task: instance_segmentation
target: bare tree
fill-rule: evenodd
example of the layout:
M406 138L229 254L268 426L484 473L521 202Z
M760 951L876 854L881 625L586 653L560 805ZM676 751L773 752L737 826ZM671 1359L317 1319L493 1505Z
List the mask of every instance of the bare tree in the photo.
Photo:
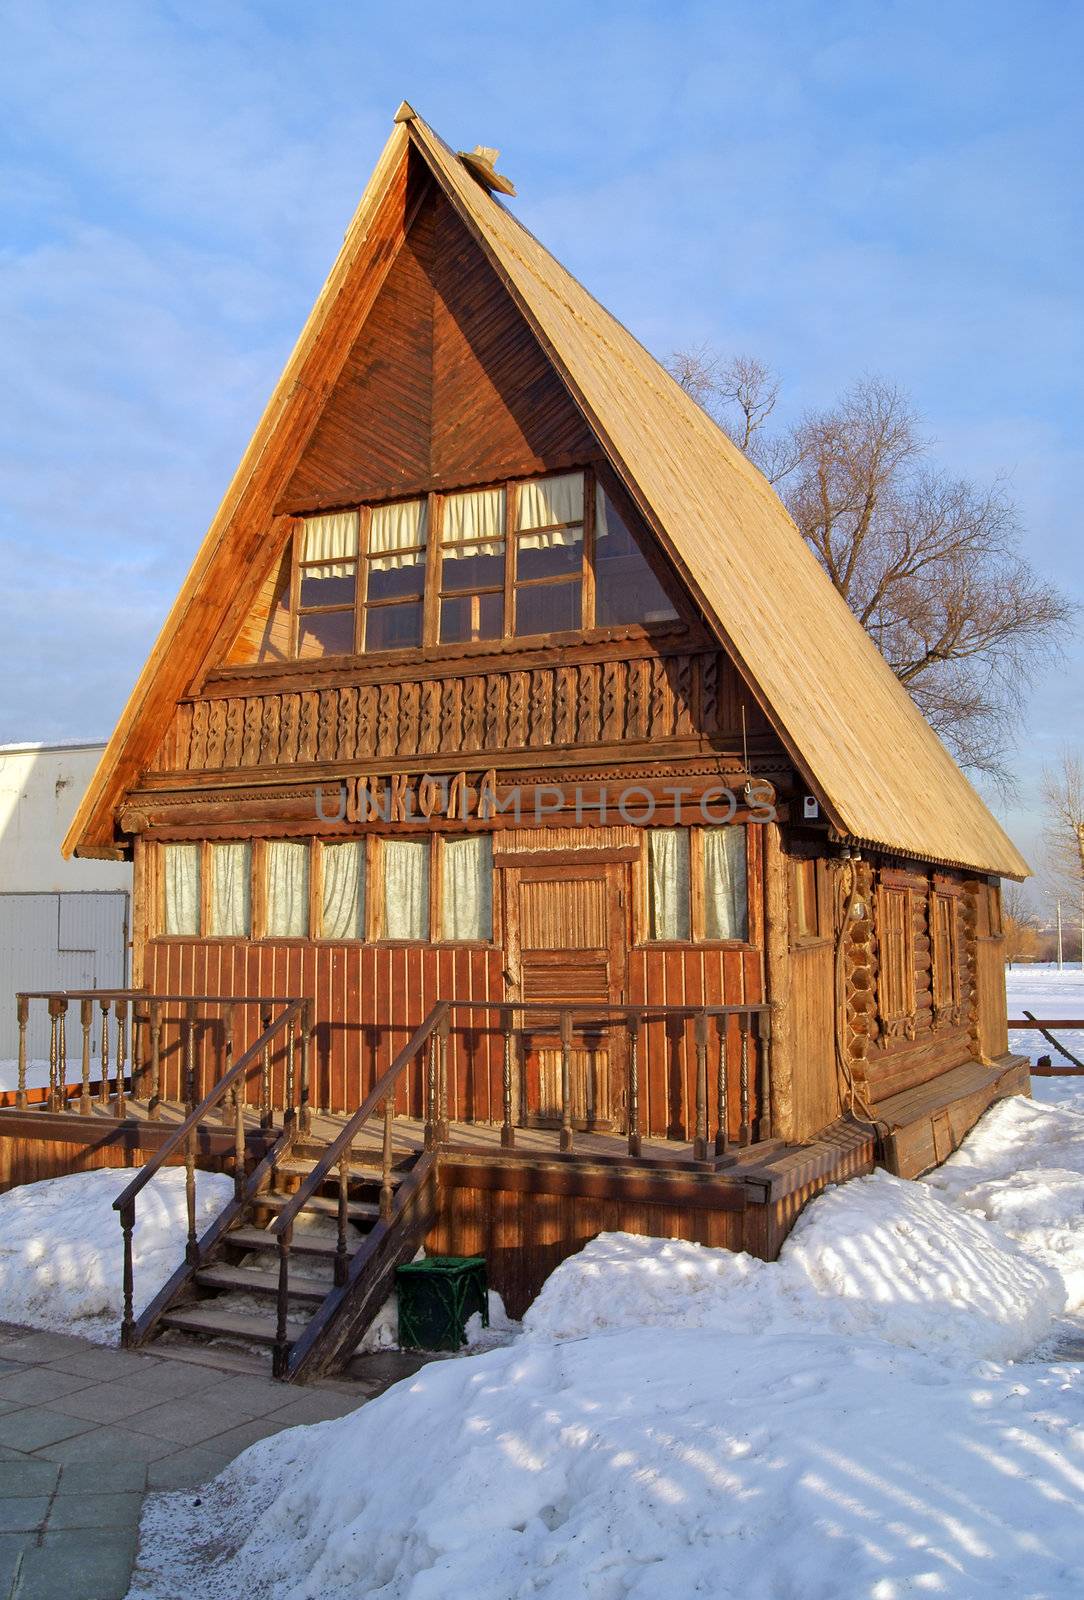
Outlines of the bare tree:
M1045 816L1044 836L1051 898L1062 898L1072 914L1076 912L1084 887L1084 763L1079 752L1068 748L1062 751L1057 763L1043 770L1041 792Z
M1040 947L1040 934L1039 919L1026 902L1021 884L1008 883L1003 887L1002 900L1002 924L1004 939L1003 947L1005 959L1010 967L1017 961L1034 961L1038 959Z
M912 404L900 389L876 377L862 379L831 408L773 436L765 427L777 404L780 381L760 363L746 356L726 363L705 348L673 356L671 371L772 481L829 576L926 716L964 764L1005 781L1004 757L1024 697L1038 669L1058 646L1058 634L1074 609L1055 586L1042 579L1019 554L1016 515L1002 483L985 490L934 468Z

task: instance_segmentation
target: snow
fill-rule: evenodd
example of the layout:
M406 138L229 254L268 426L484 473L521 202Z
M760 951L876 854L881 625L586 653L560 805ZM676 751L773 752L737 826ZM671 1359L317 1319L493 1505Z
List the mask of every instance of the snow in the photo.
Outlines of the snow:
M553 1273L511 1344L460 1360L437 1362L341 1420L289 1431L251 1447L198 1496L153 1496L145 1505L140 1559L129 1600L216 1600L242 1592L252 1600L445 1600L670 1600L698 1595L756 1600L895 1600L926 1594L948 1599L1078 1600L1084 1585L1084 1366L1033 1354L1081 1303L1084 1110L1014 1101L994 1107L949 1163L920 1184L875 1174L829 1191L806 1208L776 1264L674 1241L603 1235Z
M47 1087L49 1082L49 1064L47 1060L36 1060L27 1062L26 1088L31 1089ZM0 1060L0 1093L7 1091L15 1091L18 1087L18 1064L15 1058ZM69 1062L69 1071L65 1082L72 1083L80 1081L81 1065Z
M1055 963L1016 964L1006 974L1009 1018L1020 1017L1025 1009L1041 1020L1048 1018L1084 1018L1084 974L1079 965L1067 965L1059 972ZM1009 1036L1010 1049L1035 1061L1039 1055L1049 1054L1054 1064L1065 1065L1064 1059L1034 1030L1011 1030ZM1079 1059L1084 1060L1084 1029L1053 1031ZM1081 1080L1075 1085L1069 1079L1061 1081L1077 1090ZM1056 1085L1059 1079L1046 1080Z
M122 1238L119 1219L111 1204L136 1173L126 1169L102 1169L20 1186L0 1195L0 1320L56 1331L73 1332L101 1343L116 1342L122 1311ZM133 1245L134 1278L137 1309L148 1302L181 1262L187 1230L184 1169L162 1169L138 1197ZM220 1174L196 1173L197 1224L202 1230L233 1196L232 1179Z

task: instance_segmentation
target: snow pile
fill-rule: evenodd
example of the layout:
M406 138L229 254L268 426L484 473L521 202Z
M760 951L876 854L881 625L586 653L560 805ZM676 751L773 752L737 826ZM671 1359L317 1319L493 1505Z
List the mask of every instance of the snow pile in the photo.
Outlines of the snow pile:
M1065 1306L1065 1287L1059 1271L1035 1260L998 1229L949 1205L925 1187L878 1172L826 1192L803 1212L775 1263L684 1242L603 1233L556 1269L523 1321L530 1335L562 1340L632 1326L709 1328L724 1333L799 1334L814 1329L848 1338L876 1337L889 1343L934 1351L949 1360L1008 1359L1033 1349Z
M100 1342L115 1342L122 1313L122 1237L119 1219L111 1204L135 1174L130 1170L102 1169L21 1186L0 1195L0 1320L53 1330L77 1333ZM162 1169L138 1197L133 1242L134 1279L137 1309L148 1302L182 1261L187 1230L184 1169ZM199 1172L196 1176L197 1225L202 1230L233 1196L233 1181L224 1175Z
M1079 965L1067 966L1059 972L1055 963L1034 963L1015 966L1007 971L1006 980L1009 1017L1021 1017L1025 1008L1040 1020L1059 1017L1084 1019L1084 974ZM1040 1055L1050 1055L1055 1065L1068 1065L1066 1061L1035 1030L1010 1030L1009 1047L1014 1053L1029 1057L1033 1061ZM1078 1059L1084 1059L1084 1030L1054 1029L1055 1034ZM1039 1082L1070 1087L1071 1091L1079 1090L1082 1079L1043 1080Z
M1066 1284L1067 1310L1084 1309L1084 1107L1040 1104L1016 1096L993 1106L954 1156L925 1180L923 1185L961 1210L987 1219L1025 1250L1033 1260L1062 1275Z
M720 1335L706 1329L641 1329L554 1345L534 1338L471 1360L436 1363L346 1418L257 1443L201 1494L149 1501L131 1600L206 1600L243 1592L253 1600L440 1600L457 1595L479 1600L671 1600L675 1597L740 1595L751 1600L870 1600L933 1592L944 1600L1023 1595L1073 1600L1084 1590L1084 1543L1079 1488L1084 1459L1084 1406L1066 1369L988 1370L968 1379L930 1358L874 1341L848 1343L832 1337Z

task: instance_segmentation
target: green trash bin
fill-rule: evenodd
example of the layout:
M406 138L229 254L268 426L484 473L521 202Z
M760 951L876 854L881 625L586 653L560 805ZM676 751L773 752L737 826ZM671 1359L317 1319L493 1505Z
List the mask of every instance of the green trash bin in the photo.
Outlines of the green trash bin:
M396 1271L400 1347L429 1351L458 1351L465 1342L464 1330L467 1321L476 1311L481 1314L483 1326L489 1325L486 1264L483 1256L461 1257L435 1256L401 1266Z

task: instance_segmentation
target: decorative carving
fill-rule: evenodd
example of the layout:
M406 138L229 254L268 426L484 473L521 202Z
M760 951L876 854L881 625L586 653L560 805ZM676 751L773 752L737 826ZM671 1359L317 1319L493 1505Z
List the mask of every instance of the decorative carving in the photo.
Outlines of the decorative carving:
M553 745L640 744L718 735L723 684L735 679L733 670L720 653L699 653L523 667L496 665L482 672L419 680L336 684L296 691L276 690L229 698L209 695L181 705L153 769L158 772L235 770L313 762L328 764L383 758L454 755L462 751L541 750Z

